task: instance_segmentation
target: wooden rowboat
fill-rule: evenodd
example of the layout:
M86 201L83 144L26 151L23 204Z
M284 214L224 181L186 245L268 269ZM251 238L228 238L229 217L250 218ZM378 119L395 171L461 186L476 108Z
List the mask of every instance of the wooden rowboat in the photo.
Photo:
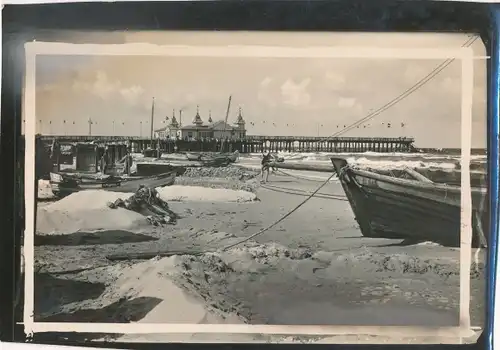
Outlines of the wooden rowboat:
M203 156L203 154L201 153L193 153L189 152L185 154L187 159L191 161L198 161L202 160Z
M221 159L221 158L229 160L229 162L234 163L239 157L239 153L240 152L237 151L230 153L200 153L190 152L186 153L186 158L191 161L208 161L214 159Z
M229 161L233 163L237 161L239 157L239 151L236 150L235 152L223 154L225 156L229 159Z
M215 156L217 157L212 157L204 159L201 160L201 162L202 166L209 167L221 167L229 165L231 161L228 157L224 156Z
M116 192L135 192L141 184L152 188L169 186L174 184L176 176L176 170L166 173L150 176L134 176L128 177L106 176L99 178L90 178L87 176L76 176L72 174L54 173L50 173L50 182L52 191L56 197L63 197L75 192L84 190L99 189Z
M363 236L382 238L398 238L413 241L431 241L446 245L459 246L460 242L461 220L461 190L460 186L436 183L411 169L406 169L400 177L395 177L381 174L372 169L368 170L357 168L348 164L344 158L333 158L331 159L358 223ZM471 189L472 199L472 212L473 246L484 246L488 243L486 237L488 218L486 188L474 187Z

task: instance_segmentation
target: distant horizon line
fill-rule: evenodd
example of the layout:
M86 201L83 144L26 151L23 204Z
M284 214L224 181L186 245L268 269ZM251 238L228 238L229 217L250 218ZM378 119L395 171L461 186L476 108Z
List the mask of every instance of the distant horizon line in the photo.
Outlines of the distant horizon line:
M328 139L390 139L399 140L397 139L415 140L415 137L411 136L342 136L302 135L269 135L247 134L246 138L256 137L283 138L307 138L324 139L325 142ZM35 136L49 137L68 138L76 137L79 138L91 137L100 138L118 138L122 139L126 138L141 139L150 139L150 136L124 135L105 135L95 134L91 135L85 134L55 134L39 133L35 133ZM24 137L24 131L20 134Z
M45 137L68 138L76 137L79 138L94 138L99 139L106 138L120 140L128 139L139 140L151 140L150 136L117 136L95 135L57 135L39 134L35 134L38 136ZM377 139L393 139L395 140L400 139L404 139L416 141L414 137L377 137L341 136L339 137L331 137L331 139L368 139L372 138ZM439 151L437 150L457 151L461 151L461 147L419 147L414 145L414 149L422 151L428 150ZM255 137L277 137L275 138L284 137L300 137L304 138L325 139L330 137L314 136L279 136L257 135L247 135L248 138ZM471 147L470 150L473 151L487 151L488 147ZM24 137L24 133L20 136ZM155 141L159 138L154 138ZM359 153L365 153L364 151Z

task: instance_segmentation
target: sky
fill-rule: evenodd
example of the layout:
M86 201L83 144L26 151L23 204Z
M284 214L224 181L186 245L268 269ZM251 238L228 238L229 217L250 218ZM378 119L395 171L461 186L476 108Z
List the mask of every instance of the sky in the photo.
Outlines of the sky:
M36 59L36 107L37 131L43 134L89 135L89 118L95 123L92 127L92 135L112 135L149 136L153 96L155 100L155 129L164 126L174 111L179 120L179 109L183 110L182 125L191 124L198 107L202 118L206 123L210 112L213 120L224 120L229 96L233 95L228 123L234 123L240 106L250 135L271 135L330 136L389 102L419 81L444 60L418 60L355 58L236 58L70 55L38 55ZM417 147L460 147L461 91L461 64L457 59L426 84L408 97L357 128L347 132L342 136L397 137L415 137ZM469 38L464 34L377 34L355 33L344 34L316 33L175 32L143 33L120 33L118 43L143 42L162 44L203 45L229 45L240 44L287 46L341 45L358 46L460 48ZM476 60L474 68L474 79L472 147L486 147L486 61ZM66 42L80 42L84 36L100 37L95 34L76 33L64 36ZM480 39L472 45L475 55L485 56L484 46Z

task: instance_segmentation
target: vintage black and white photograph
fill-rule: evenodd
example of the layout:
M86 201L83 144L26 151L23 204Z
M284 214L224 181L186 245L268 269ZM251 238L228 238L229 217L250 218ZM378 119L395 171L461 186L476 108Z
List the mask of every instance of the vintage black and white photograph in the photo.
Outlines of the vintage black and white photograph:
M204 333L180 334L115 334L94 337L111 341L166 340L263 342L306 340L311 342L375 340L355 327L403 327L421 329L467 327L467 338L474 339L483 331L485 308L485 259L488 242L488 219L486 183L486 66L484 42L473 34L432 34L163 32L124 34L124 42L177 46L176 54L140 53L107 54L73 47L35 54L33 76L27 78L25 104L33 103L33 113L24 113L24 131L30 122L35 131L36 215L34 233L34 322L152 324L211 325L227 325L227 335ZM471 82L465 79L461 58L326 56L313 47L341 47L458 50L469 47L475 57ZM308 335L278 334L234 334L229 325L304 326ZM259 55L200 55L201 47L229 48L233 45L263 46ZM394 336L380 335L382 341L453 342L457 339L394 330ZM471 245L463 244L464 167L469 169L470 219ZM307 49L309 55L262 54L267 46L274 52L292 47ZM180 47L200 47L197 54L183 55ZM464 132L464 113L472 118L469 132ZM466 144L471 155L462 159L462 145ZM472 103L464 103L464 93L470 89ZM349 326L335 336L334 327Z

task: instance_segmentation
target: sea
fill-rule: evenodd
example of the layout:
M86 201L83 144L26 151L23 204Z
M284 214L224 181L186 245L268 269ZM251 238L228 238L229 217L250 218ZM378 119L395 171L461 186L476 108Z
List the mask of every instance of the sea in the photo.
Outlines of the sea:
M374 152L352 153L337 153L317 152L305 153L283 152L277 152L278 157L281 157L288 163L326 164L331 165L331 157L345 157L349 163L372 168L403 168L407 167L415 169L422 168L426 168L432 170L455 171L461 169L461 153L460 149L452 149L440 150L426 149L413 153L380 153ZM486 150L482 149L476 149L471 152L470 170L475 172L486 173L487 167L487 159ZM253 160L261 159L262 155L259 153L248 154L239 156L244 159Z
M426 173L435 171L446 172L460 172L461 168L461 149L429 149L421 149L412 153L401 152L389 153L368 152L356 153L305 152L279 152L275 153L278 157L282 157L286 163L305 164L314 164L332 166L331 157L344 157L351 164L372 169L383 168L387 169L410 168L417 170L421 169ZM484 182L487 171L487 155L486 149L471 149L470 166L471 176L482 178ZM262 153L252 153L248 154L240 154L239 164L251 167L260 168L260 162L262 158ZM186 160L185 155L181 154L163 154L161 158L173 160ZM133 154L136 160L141 162L142 154Z

